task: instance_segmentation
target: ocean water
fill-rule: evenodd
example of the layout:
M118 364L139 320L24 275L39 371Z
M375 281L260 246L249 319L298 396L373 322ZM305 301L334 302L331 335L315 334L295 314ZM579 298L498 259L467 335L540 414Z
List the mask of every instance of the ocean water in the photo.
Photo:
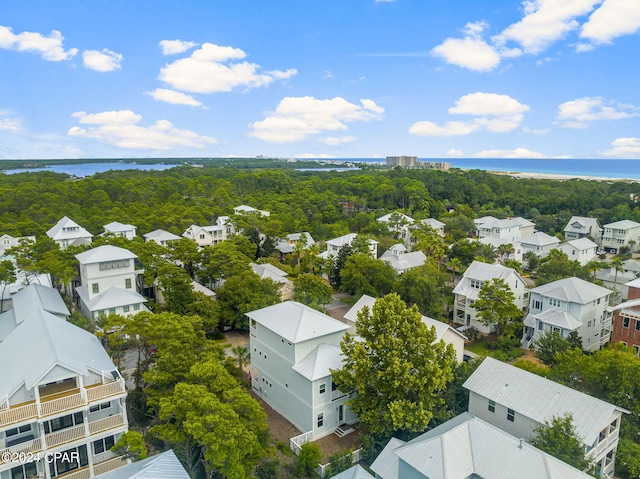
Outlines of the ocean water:
M89 163L67 164L51 165L47 167L39 168L27 168L4 170L4 174L13 174L27 172L48 171L66 174L78 177L85 177L111 170L129 170L133 169L142 170L162 170L171 168L178 165L172 164L149 164L121 163L117 162L115 163Z
M617 179L629 179L640 180L640 160L606 159L518 159L486 158L444 158L440 159L426 158L420 158L420 161L441 161L451 163L453 168L468 169L475 169L491 171L549 174L597 177ZM344 161L379 163L384 163L384 159L376 158L363 158L361 159L344 159Z

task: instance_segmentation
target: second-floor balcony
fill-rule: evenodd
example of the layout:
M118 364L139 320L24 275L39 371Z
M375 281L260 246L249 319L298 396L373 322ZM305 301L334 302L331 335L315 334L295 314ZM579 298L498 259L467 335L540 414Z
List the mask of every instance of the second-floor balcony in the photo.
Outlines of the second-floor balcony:
M0 401L0 428L38 418L42 418L85 406L95 402L103 402L106 398L116 397L126 393L124 381L121 377L119 380L80 388L72 388L51 394L43 395L36 401L8 406L8 397Z
M111 416L55 431L15 445L0 449L0 465L7 461L3 461L4 458L10 457L14 454L29 453L33 454L45 451L52 448L67 444L113 429L127 425L124 414L120 413Z

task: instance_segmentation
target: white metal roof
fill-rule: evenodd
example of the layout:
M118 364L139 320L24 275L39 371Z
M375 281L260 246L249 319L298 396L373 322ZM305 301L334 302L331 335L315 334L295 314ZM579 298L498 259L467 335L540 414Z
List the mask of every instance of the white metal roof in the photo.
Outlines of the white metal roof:
M584 305L597 299L602 298L612 293L609 289L602 287L576 277L572 277L555 281L532 289L531 293L538 293L543 296Z
M43 377L57 365L77 374L88 375L90 370L97 372L112 371L116 369L97 337L90 333L43 309L41 303L33 302L29 308L14 310L16 320L15 327L0 344L0 382L0 396L12 395L23 383L28 391L36 386ZM15 297L30 296L30 290L38 285L31 285L17 293Z
M138 256L126 249L111 245L103 245L76 255L76 257L81 264L90 264L111 261L116 261L126 259L134 259Z
M96 476L102 479L191 479L172 450L168 450L159 454L144 459Z
M292 368L310 381L314 381L331 375L330 369L338 370L343 368L342 353L340 347L329 344L320 344L301 360L294 364Z
M348 329L347 325L327 315L295 301L288 301L246 313L248 317L292 343L297 343L335 333L344 331Z
M83 286L76 289L78 295L89 310L93 312L97 311L101 311L124 306L138 304L144 305L148 300L135 291L116 287L110 287L89 301L86 287Z
M598 247L597 243L593 242L588 238L585 237L577 239L568 241L560 246L569 245L577 250L582 251Z
M407 270L421 266L426 262L426 255L420 250L398 255L394 254L391 250L387 250L379 259L388 262L399 274Z
M477 261L473 261L471 265L467 269L463 275L463 277L455 287L452 293L463 295L467 298L473 300L477 299L478 294L480 290L477 288L473 288L469 285L471 279L484 282L497 278L503 279L506 283L512 275L516 275L520 281L524 284L524 280L520 276L514 269L497 264L490 264Z
M65 216L46 232L47 236L58 241L66 239L83 238L83 237L90 238L94 236L84 228L80 226L75 222L66 216ZM65 231L64 228L78 228L71 231Z
M583 323L571 313L568 311L561 310L556 308L551 308L541 313L528 315L524 322L525 325L531 327L535 327L537 318L538 319L545 323L571 331L575 330L583 326Z
M419 221L424 224L425 224L434 228L437 229L441 228L445 226L445 223L433 218L429 218L425 219Z
M123 224L119 222L115 221L103 226L106 232L110 232L114 233L131 231L135 231L136 227L132 225L128 224Z
M287 273L281 270L275 266L268 263L258 264L252 262L248 264L250 265L254 273L262 279L270 279L277 283L285 283L289 281L287 278Z
M414 223L414 219L410 217L409 216L398 212L393 212L395 213L390 213L380 217L375 220L379 222L383 222L387 223L390 222L392 216L397 216L401 220L409 224L413 224Z
M616 411L629 412L621 408L521 369L491 358L487 357L463 385L465 388L515 411L541 424L552 417L571 413L578 435L586 445L592 445L598 437L599 432L610 424L612 414Z
M475 477L486 479L516 478L521 479L585 479L592 477L488 423L468 413L464 413L456 417L405 444L390 442L374 462L371 467L380 479L399 479L399 462L405 463L417 471L426 479L467 479Z
M589 229L594 225L598 225L598 220L595 218L577 216L573 216L568 223L564 229L565 232L570 232L574 231L579 232L583 232L581 227ZM579 226L573 226L576 222Z
M167 231L160 229L158 229L143 235L144 238L148 240L161 241L172 241L180 239L180 237L174 234Z
M541 246L547 246L561 243L560 240L543 232L537 232L520 240L520 243L524 245Z
M374 477L367 472L361 465L356 465L336 475L332 476L332 479L374 479Z
M631 229L635 228L640 227L640 223L635 222L630 220L623 220L604 225L604 228L619 229Z

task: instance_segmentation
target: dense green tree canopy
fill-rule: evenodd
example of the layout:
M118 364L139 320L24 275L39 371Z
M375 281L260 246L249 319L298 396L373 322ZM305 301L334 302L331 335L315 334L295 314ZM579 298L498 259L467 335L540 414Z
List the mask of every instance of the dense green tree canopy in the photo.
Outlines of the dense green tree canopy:
M343 368L338 371L332 371L333 379L340 391L358 393L346 403L359 416L360 420L374 435L389 436L395 433L415 432L424 430L434 416L444 406L441 394L453 378L453 370L455 362L455 353L452 346L436 340L435 331L424 324L416 306L408 308L397 294L390 294L378 300L372 310L365 308L357 315L356 332L360 339L347 334L341 345L345 360Z

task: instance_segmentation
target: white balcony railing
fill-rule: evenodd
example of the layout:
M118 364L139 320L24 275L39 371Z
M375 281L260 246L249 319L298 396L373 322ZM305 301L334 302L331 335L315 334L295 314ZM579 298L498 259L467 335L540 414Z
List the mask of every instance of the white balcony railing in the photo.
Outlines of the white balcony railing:
M95 421L89 422L89 431L92 435L103 431L124 425L125 423L123 414L118 414L101 419Z
M89 467L84 467L84 468L62 475L56 476L56 479L88 479L91 477L91 473Z
M120 457L115 457L99 463L93 465L94 475L96 476L123 466L127 464L127 461Z
M96 386L89 386L88 388L74 389L72 394L56 394L54 399L49 399L43 396L39 402L34 401L29 403L2 409L0 407L0 427L2 427L40 417L45 417L74 409L95 402L102 401L110 397L119 395L126 392L124 381L121 377L119 380Z
M22 453L25 454L32 453L36 453L42 450L42 441L38 438L23 443L8 447L4 449L0 449L0 465L6 462L12 462L13 455ZM8 461L4 459L12 459Z
M48 447L53 447L74 441L85 436L85 425L80 425L68 428L49 434L45 435L45 441Z

